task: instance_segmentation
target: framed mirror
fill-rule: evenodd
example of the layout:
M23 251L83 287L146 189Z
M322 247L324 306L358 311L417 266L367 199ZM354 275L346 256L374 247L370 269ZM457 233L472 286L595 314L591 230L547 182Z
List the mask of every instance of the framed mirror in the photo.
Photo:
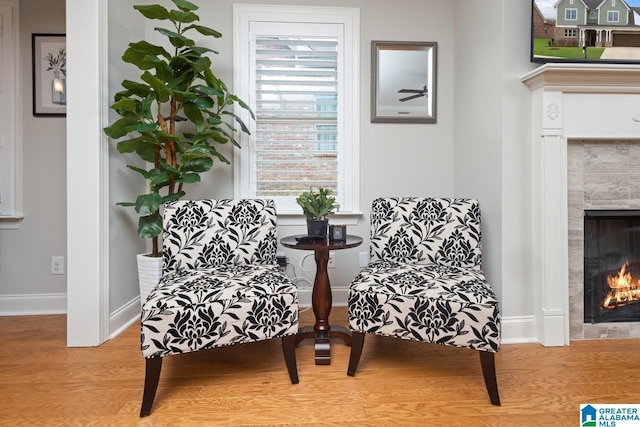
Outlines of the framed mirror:
M436 123L436 80L437 42L412 42L372 41L371 122L378 123Z

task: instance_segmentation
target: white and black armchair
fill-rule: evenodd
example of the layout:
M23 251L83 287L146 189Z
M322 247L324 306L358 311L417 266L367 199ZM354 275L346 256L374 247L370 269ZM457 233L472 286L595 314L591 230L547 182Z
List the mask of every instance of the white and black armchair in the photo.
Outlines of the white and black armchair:
M150 294L142 308L141 319L141 349L146 361L145 385L140 416L149 415L158 385L163 357L219 347L282 337L284 356L291 382L298 383L298 378L295 354L295 337L298 330L298 290L276 263L276 210L272 200L199 200L173 202L166 205L163 214L163 274L159 284Z
M347 373L351 376L355 374L363 349L365 333L478 350L486 387L492 404L500 405L494 357L500 346L501 327L498 302L481 269L480 206L474 199L406 198L381 198L374 200L371 211L370 262L352 282L349 287L348 310L349 326L353 333L351 354Z

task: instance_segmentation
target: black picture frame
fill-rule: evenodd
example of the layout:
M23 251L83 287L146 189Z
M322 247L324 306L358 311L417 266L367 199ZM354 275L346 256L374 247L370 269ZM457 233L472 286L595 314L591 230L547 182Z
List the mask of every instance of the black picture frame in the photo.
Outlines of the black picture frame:
M436 86L437 68L437 42L407 41L375 41L371 42L372 75L371 80L371 123L436 123L436 100L437 90Z
M620 8L617 22L607 23L609 13L614 9L589 8L591 3L578 0L571 5L568 0L531 0L531 18L530 59L532 63L607 64L640 64L640 0L618 0L616 7ZM575 21L571 15L569 20L564 18L569 8L575 10ZM632 57L628 49L617 49L621 47L633 47ZM607 7L614 7L607 2ZM626 20L634 25L629 25Z
M33 116L66 116L66 34L32 33L32 64Z

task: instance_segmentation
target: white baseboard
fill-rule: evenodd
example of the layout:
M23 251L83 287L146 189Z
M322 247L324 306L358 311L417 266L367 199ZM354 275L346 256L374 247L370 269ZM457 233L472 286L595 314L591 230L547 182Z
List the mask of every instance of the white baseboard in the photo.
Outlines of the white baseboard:
M0 316L37 315L67 314L67 297L66 293L59 293L57 294L32 294L0 295Z
M57 294L36 294L0 295L0 316L17 316L67 314L67 297L66 293L59 293ZM134 299L110 314L109 325L109 335L110 339L116 336L140 318L140 301L138 296Z
M532 314L531 316L521 316L503 317L501 322L502 328L502 334L501 343L504 344L529 343L535 343L539 341L536 338L536 323L535 318Z
M126 304L110 314L109 325L109 339L113 339L134 323L140 320L141 307L139 295Z

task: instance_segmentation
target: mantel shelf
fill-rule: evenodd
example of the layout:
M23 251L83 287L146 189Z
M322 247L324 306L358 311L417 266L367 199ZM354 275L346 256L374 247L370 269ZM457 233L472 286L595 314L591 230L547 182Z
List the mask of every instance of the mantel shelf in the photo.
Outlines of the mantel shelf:
M532 90L542 88L567 92L608 93L615 92L640 93L640 65L634 64L555 64L545 64L521 77L520 80Z

